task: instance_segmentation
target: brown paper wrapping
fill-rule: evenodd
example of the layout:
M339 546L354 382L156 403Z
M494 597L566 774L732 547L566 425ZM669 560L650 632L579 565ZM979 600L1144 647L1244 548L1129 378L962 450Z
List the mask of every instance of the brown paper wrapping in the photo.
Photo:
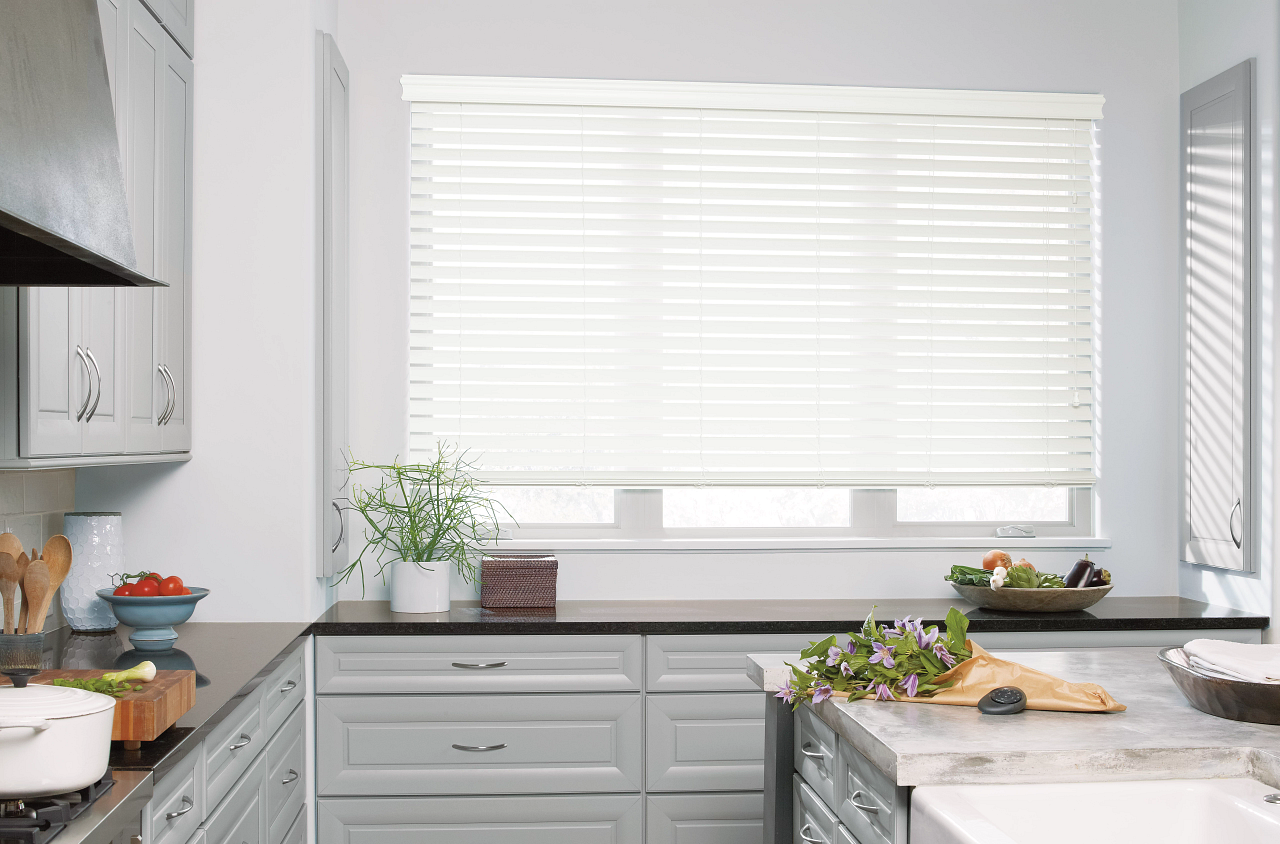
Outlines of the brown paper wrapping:
M1027 709L1074 712L1120 712L1126 709L1099 685L1090 683L1070 683L1048 674L1016 663L994 657L970 640L966 644L974 657L955 666L937 678L939 684L954 681L952 686L936 693L931 697L897 698L904 702L970 706L976 706L980 699L993 689L1003 686L1017 686L1027 695Z

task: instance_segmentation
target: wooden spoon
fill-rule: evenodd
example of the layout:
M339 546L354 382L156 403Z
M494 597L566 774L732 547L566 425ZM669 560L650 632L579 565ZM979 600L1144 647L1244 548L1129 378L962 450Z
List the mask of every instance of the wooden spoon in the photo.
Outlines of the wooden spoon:
M49 567L45 561L37 560L29 563L23 582L23 589L26 595L31 612L25 629L25 633L38 633L42 632L53 591L51 587Z
M16 560L25 550L21 541L11 532L0 533L0 552L9 553Z
M0 552L0 597L3 601L3 629L5 634L11 634L15 632L14 621L15 608L14 603L14 597L20 587L21 578L17 563L11 554L4 552Z
M31 561L23 550L16 558L19 574L18 582L23 586L21 597L21 607L16 632L20 634L25 633L29 618L30 601L25 586L25 575Z
M55 593L67 576L72 564L72 549L69 541L64 535L55 535L47 541L39 558L47 564L49 571L51 596Z

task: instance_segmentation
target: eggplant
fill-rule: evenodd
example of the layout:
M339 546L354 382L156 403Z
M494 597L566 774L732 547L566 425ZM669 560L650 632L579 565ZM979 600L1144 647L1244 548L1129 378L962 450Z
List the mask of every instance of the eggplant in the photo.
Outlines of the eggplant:
M1098 587L1110 585L1111 581L1111 576L1110 572L1104 569L1096 569L1091 579L1089 580L1087 585L1091 587Z
M1096 573L1095 567L1086 554L1084 558L1077 561L1064 579L1064 587L1069 588L1080 588L1088 586Z

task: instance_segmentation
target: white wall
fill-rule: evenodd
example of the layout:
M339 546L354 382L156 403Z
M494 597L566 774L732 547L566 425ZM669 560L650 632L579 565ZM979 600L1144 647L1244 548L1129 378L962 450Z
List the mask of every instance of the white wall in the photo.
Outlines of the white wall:
M196 14L193 273L193 461L183 464L79 470L75 500L81 509L122 511L128 567L179 574L190 584L211 588L211 595L197 607L196 620L279 620L313 618L324 597L314 577L314 445L318 427L314 414L315 90L315 28L333 25L334 3L309 0L202 0Z
M1180 595L1272 614L1280 604L1280 581L1275 576L1276 479L1275 442L1275 286L1277 219L1276 159L1280 109L1277 75L1280 69L1280 6L1267 0L1179 0L1179 90L1187 90L1251 57L1255 59L1255 117L1258 152L1255 285L1260 312L1258 352L1258 443L1254 461L1259 480L1259 572L1247 576L1183 564L1180 573Z
M1102 269L1100 533L1115 544L1097 557L1116 576L1116 594L1171 594L1177 589L1176 504L1176 148L1179 84L1177 6L1174 0L924 0L838 3L827 0L653 0L603 3L592 0L339 0L337 41L351 71L352 233L352 437L357 455L385 460L406 453L408 111L397 80L403 73L797 83L1104 93L1107 100L1102 125ZM972 562L976 554L883 551L787 554L561 554L560 595L564 598L737 598L948 595L942 575L953 561ZM1027 555L1063 572L1075 553Z

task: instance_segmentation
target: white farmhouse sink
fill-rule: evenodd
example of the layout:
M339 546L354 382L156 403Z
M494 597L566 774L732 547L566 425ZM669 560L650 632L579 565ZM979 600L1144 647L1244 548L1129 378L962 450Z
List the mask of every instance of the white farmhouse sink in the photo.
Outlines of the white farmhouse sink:
M1263 798L1280 790L1250 779L1219 779L1053 784L950 786L922 786L915 789L911 797L910 844L1146 844L1204 844L1211 841L1235 844L1277 844L1280 840L1280 804L1266 803Z

